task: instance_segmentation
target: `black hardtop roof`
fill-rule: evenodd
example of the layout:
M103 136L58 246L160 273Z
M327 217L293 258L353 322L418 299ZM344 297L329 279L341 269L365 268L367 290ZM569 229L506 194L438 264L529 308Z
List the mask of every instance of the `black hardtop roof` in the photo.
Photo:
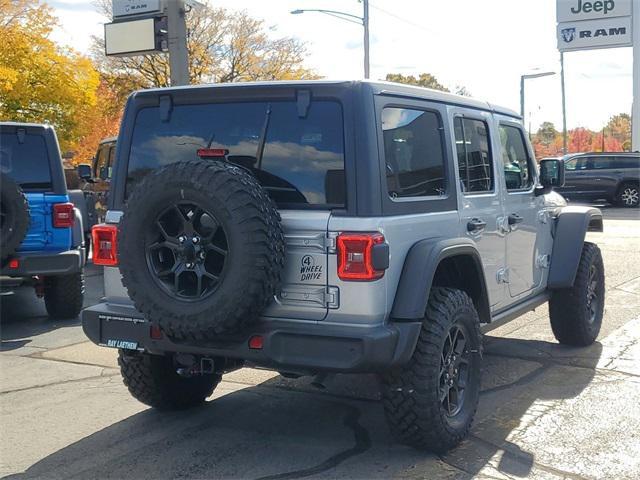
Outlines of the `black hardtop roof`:
M518 113L510 109L472 98L444 92L427 88L383 81L357 80L293 80L288 81L241 82L233 83L206 84L147 89L134 92L132 96L143 96L148 93L155 94L201 89L233 89L280 88L326 86L342 86L346 88L352 88L360 84L368 85L375 94L386 94L432 101L488 111L512 117L518 119L522 119Z
M604 156L630 156L635 157L640 155L640 152L582 152L578 153L573 153L569 154L559 157L566 161L574 158L581 157Z
M101 140L100 141L99 143L100 145L108 143L113 143L117 142L117 136L114 136L110 137L106 137Z
M15 128L24 128L37 129L50 130L54 130L53 126L48 124L30 123L4 121L0 123L0 128L7 127L12 129Z

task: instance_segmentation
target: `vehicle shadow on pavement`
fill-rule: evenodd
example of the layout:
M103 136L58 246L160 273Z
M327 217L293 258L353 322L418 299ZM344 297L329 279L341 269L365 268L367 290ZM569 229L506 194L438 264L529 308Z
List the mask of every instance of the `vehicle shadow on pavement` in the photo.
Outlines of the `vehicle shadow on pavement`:
M512 437L544 413L544 406L578 396L593 379L602 348L599 343L585 349L573 349L542 341L486 337L483 390L478 415L469 440L448 454L440 457L394 443L385 424L381 405L376 401L377 385L372 376L336 376L325 391L314 390L307 380L288 381L279 376L249 388L231 381L221 383L221 396L201 407L187 412L163 413L148 409L98 431L40 460L24 472L10 478L160 478L256 478L283 479L307 477L391 478L396 476L418 478L470 478L479 473L524 476L535 472L558 473L551 467L536 463L537 451L529 451ZM83 411L99 416L108 414L110 403L126 401L122 391L111 384L112 388L93 393L88 399L94 406L83 404ZM111 393L113 401L103 398Z
M54 320L48 317L43 300L36 298L32 287L20 287L15 290L13 294L1 297L0 302L0 351L8 351L27 346L32 342L32 338L56 329L80 325L79 318L67 320Z

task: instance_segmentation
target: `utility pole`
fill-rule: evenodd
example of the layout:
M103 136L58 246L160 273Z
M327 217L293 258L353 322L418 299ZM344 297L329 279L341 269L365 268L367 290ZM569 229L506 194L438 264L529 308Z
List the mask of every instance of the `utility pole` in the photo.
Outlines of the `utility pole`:
M370 71L369 48L369 0L363 0L363 15L364 37L364 78L369 80L370 76Z
M566 109L565 79L564 60L564 52L560 52L561 76L561 93L562 111L563 133L563 154L566 155L567 153L567 132Z
M184 0L167 0L167 12L168 48L169 54L171 86L188 85L190 82L188 65L187 32L185 14L185 4Z

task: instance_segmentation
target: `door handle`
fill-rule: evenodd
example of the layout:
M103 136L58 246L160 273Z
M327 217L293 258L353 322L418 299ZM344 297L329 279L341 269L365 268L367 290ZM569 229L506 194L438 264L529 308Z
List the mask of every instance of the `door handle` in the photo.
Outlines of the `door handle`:
M514 225L523 222L524 218L521 216L515 213L508 216L508 224L510 225Z
M482 231L486 226L486 222L483 221L477 218L472 218L467 224L467 231L471 233L476 233Z

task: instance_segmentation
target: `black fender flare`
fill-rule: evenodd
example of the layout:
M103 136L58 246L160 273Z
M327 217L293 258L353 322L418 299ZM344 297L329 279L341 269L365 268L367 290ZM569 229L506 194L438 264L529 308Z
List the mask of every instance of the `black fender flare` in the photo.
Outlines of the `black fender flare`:
M390 317L395 320L414 320L423 318L429 297L433 279L440 263L447 258L455 256L466 256L472 259L479 274L481 300L478 302L480 318L490 322L489 302L484 271L480 255L473 241L467 238L452 238L448 239L436 238L418 241L412 246L407 254L396 293Z
M547 284L548 288L553 289L569 288L573 285L577 271L587 231L603 232L603 214L598 208L585 206L567 206L560 209L556 215L555 222L553 246L550 265L549 276Z

